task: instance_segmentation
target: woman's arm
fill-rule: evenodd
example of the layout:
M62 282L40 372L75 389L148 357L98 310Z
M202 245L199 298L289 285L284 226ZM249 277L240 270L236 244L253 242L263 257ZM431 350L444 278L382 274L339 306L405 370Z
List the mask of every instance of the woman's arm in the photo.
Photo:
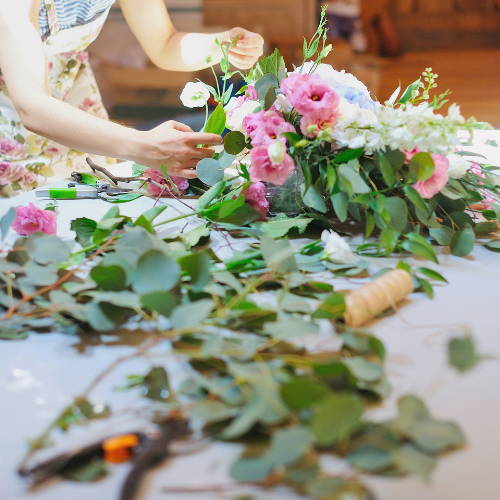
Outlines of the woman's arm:
M248 31L242 28L234 28L228 31L214 34L186 33L177 32L173 25L163 0L120 0L121 7L127 22L143 48L154 64L166 70L181 71L196 71L217 63L221 58L221 52L215 43L216 39L222 42L228 42L235 37L239 39L238 44L230 50L230 61L237 67L244 70L251 68L262 54L264 41L260 35Z
M46 62L40 37L35 27L30 20L30 12L33 0L0 0L0 67L11 98L25 127L34 132L67 146L84 152L136 161L144 165L157 168L161 165L166 165L172 175L178 175L192 178L196 176L193 169L199 159L212 156L213 152L207 148L196 148L197 144L214 145L220 143L220 137L212 134L199 134L192 132L189 127L175 122L168 122L149 132L141 132L98 118L50 96L47 83Z

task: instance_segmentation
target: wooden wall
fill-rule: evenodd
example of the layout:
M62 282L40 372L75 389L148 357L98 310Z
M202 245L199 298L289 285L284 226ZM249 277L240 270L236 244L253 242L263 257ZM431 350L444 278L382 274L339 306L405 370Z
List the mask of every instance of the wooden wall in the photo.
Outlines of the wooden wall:
M405 48L411 50L416 49L459 48L500 47L500 0L391 0L392 17L397 27Z

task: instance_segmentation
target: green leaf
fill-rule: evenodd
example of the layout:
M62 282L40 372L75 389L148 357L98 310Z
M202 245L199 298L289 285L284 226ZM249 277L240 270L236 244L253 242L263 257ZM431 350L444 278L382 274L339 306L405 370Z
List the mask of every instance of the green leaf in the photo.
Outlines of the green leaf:
M230 474L232 478L239 482L253 483L262 481L270 474L272 467L270 463L264 458L242 458L233 464L230 470Z
M376 159L384 181L387 186L390 187L394 186L396 180L394 171L392 166L386 156L382 154L377 154Z
M389 227L384 229L381 233L379 238L380 246L384 251L385 255L391 255L396 247L400 237L401 233L398 231Z
M327 212L327 208L326 203L324 198L316 188L316 187L311 185L307 190L302 193L303 201L305 205L323 214Z
M296 462L310 451L313 439L308 429L304 427L293 427L291 428L278 430L274 432L269 450L265 453L265 458L273 467L281 467L292 464Z
M278 81L286 76L286 66L285 61L283 57L280 53L278 49L275 49L273 53L259 60L258 65L256 69L256 75L261 77L267 74L275 76Z
M194 247L198 245L208 237L210 236L210 228L206 225L200 225L194 229L182 235L182 238L185 244L190 248Z
M500 252L500 240L493 240L483 245L489 250L495 252Z
M272 238L280 238L286 236L292 229L296 229L301 235L313 220L309 218L288 218L286 219L270 220L270 221L258 223L256 225L263 233Z
M474 231L476 235L486 235L492 233L494 233L498 231L498 226L496 222L481 222L477 224L476 224L474 228Z
M294 256L295 251L288 240L275 240L267 236L263 236L261 239L261 251L267 266L277 273L281 274L296 271L297 267L296 261Z
M213 300L208 299L204 299L198 301L178 306L174 310L171 316L171 321L174 328L178 329L191 328L204 322L208 317L214 306Z
M435 454L444 452L457 447L462 446L465 442L465 437L458 425L452 422L439 421L429 418L416 421L411 429L410 436L418 447L430 453Z
M108 266L100 264L92 269L90 275L94 282L102 289L108 291L117 291L122 290L126 287L127 279L127 275L125 271L122 267L115 265Z
M321 446L330 446L350 437L350 436L359 426L364 409L362 402L358 397L350 393L335 393L324 398L314 406L314 415L311 422L311 430L314 436L315 442Z
M267 323L265 326L266 333L276 339L285 340L289 340L295 338L303 337L307 335L313 335L319 333L319 327L315 324L307 321L299 317L291 317L289 318L283 318L276 322L272 323ZM308 303L306 303L308 307L310 307Z
M157 205L148 210L141 215L147 220L153 223L155 219L165 211L168 207L167 205Z
M37 265L34 261L29 261L24 268L26 275L30 283L36 286L47 286L52 284L56 282L58 277L57 272L57 265L43 265L45 266Z
M83 295L94 298L95 302L100 303L111 304L120 308L136 310L140 308L139 298L136 294L128 291L112 292L114 291L88 291L83 293Z
M16 211L14 207L10 207L6 213L2 217L0 220L0 241L4 240L10 228L16 217Z
M218 104L214 111L212 112L205 125L203 132L210 133L218 135L222 135L226 127L226 114L224 108L222 104Z
M225 151L231 155L237 155L245 149L246 145L246 139L242 132L236 131L232 131L227 134L224 139L224 145Z
M173 294L171 292L152 292L141 296L141 304L147 309L158 313L166 317L170 316L171 312L172 312L176 305L176 300Z
M197 205L198 210L202 210L208 207L217 197L221 195L226 187L227 183L225 181L221 181L214 185L199 198Z
M473 339L469 337L463 337L461 338L452 338L448 344L448 356L449 364L454 367L458 371L464 373L474 368L481 360L479 355L477 354L475 345Z
M68 480L78 482L94 482L99 480L106 476L108 473L106 462L100 457L96 457L83 464L70 467L66 467L63 471L63 477Z
M312 315L313 319L328 319L332 320L339 319L343 317L346 311L345 298L341 293L335 293L328 296L325 300Z
M408 224L408 206L406 202L401 198L397 197L390 197L386 199L386 204L385 208L389 214L391 219L390 226L397 231L403 232Z
M424 480L428 480L438 461L434 457L422 452L410 444L406 444L393 451L394 463L399 470L405 474L414 474L420 477Z
M134 280L132 285L135 292L142 294L159 291L169 291L177 284L180 273L179 266L172 258L157 250L150 250L141 256L138 262Z
M341 165L339 168L339 176L351 186L353 193L358 194L369 193L371 190L361 176L352 166L350 161L350 163Z
M201 292L211 279L211 262L207 252L197 252L183 257L178 261L181 267L182 271L186 272L190 276L192 289L196 292Z
M399 104L405 104L411 100L415 92L419 90L421 88L422 84L420 78L414 82L407 87L399 101L398 100Z
M334 157L334 162L338 164L346 163L352 160L357 159L362 156L364 152L364 148L360 148L358 149L348 149L344 151L343 151Z
M419 212L426 214L429 212L428 207L425 201L417 191L413 187L409 186L405 186L404 191L407 197L412 203Z
M340 222L345 222L348 217L348 195L344 192L339 192L331 196L332 204L336 215Z
M29 254L38 264L59 264L65 261L70 256L70 249L67 243L55 236L38 233L27 238L26 243L26 247Z
M393 459L390 453L385 449L369 445L364 445L356 449L347 456L347 458L350 464L363 472L374 473L380 472L392 465Z
M271 89L277 89L279 86L278 80L275 75L269 73L266 74L255 83L255 87L258 97L259 101L263 103L265 100L268 93Z
M450 246L452 253L456 256L463 257L470 254L474 247L475 239L475 235L474 231L470 225L466 225L463 229L457 232L453 235L452 240Z
M198 162L196 169L197 176L202 182L209 186L213 186L223 180L224 176L224 169L220 163L216 160L212 158L204 158Z
M167 401L170 394L168 375L164 367L153 367L144 378L144 385L146 389L145 397L155 401Z
M106 202L115 204L131 202L143 197L143 195L139 193L121 193L123 194L118 194L111 197L106 198L105 200Z
M408 233L406 236L407 240L401 244L402 248L417 256L419 256L425 259L433 261L438 264L438 260L435 252L432 246L425 238L420 235L416 233Z
M366 382L374 382L378 380L382 377L383 373L382 366L379 364L368 361L362 357L351 357L353 358L348 358L343 361L346 366L348 367L350 372L357 378Z
M281 389L281 396L284 402L290 409L298 411L311 407L325 397L329 392L328 388L322 383L307 377L296 377L290 381L284 384Z
M91 219L83 217L85 218L79 218L71 221L71 230L76 233L76 241L84 248L91 246L93 242L92 238L94 233L97 228L97 222Z
M453 233L452 229L446 226L441 226L437 228L431 228L429 231L430 236L441 246L449 246L451 243L453 237Z
M421 274L432 280L448 283L448 280L444 277L438 272L434 270L427 268L421 267L416 270Z
M417 181L423 181L427 180L431 178L435 170L435 165L434 161L432 157L429 153L421 152L414 155L409 164L409 168L410 174L413 179Z

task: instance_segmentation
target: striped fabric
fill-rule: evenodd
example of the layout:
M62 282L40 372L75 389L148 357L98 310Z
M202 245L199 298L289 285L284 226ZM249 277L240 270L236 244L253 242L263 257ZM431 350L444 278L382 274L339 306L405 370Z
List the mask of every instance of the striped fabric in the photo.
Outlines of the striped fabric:
M54 0L60 30L71 28L88 23L92 21L105 11L113 4L115 0ZM40 31L43 39L47 38L50 33L49 21L46 8L42 0L40 10L39 19Z

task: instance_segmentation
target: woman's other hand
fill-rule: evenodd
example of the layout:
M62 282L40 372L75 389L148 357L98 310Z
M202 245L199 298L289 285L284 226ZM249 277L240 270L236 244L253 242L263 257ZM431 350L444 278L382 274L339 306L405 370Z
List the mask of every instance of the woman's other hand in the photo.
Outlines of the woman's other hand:
M247 70L254 66L258 60L263 55L264 43L264 39L260 34L249 31L239 27L237 27L230 30L224 34L224 41L227 42L237 39L237 43L229 51L229 59L232 64L239 69L243 70Z
M168 121L147 132L140 132L141 136L139 151L134 160L143 165L158 169L164 165L170 175L191 179L196 178L196 165L201 159L213 157L214 150L209 147L222 144L222 138L218 135L206 133L196 133L187 125L174 121Z

